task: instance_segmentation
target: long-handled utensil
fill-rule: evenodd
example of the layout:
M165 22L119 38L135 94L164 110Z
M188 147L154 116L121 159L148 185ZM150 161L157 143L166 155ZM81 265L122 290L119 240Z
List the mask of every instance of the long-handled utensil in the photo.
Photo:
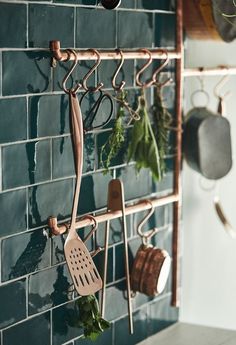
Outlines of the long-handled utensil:
M70 109L72 133L73 144L76 175L76 184L73 203L71 222L68 235L64 247L65 256L72 279L76 289L79 294L84 296L93 294L102 288L102 281L90 255L88 250L76 232L76 219L80 189L82 172L83 156L83 126L81 110L79 104L76 94L73 91L69 92Z
M110 181L108 188L108 212L118 211L122 210L122 228L124 248L125 266L126 279L127 293L127 297L129 320L129 328L130 334L133 334L133 326L132 303L131 296L130 277L129 266L128 249L128 245L127 230L125 214L125 207L124 192L123 183L118 179L114 179ZM101 306L102 316L104 316L105 310L105 292L107 276L108 252L110 223L109 219L106 223L105 238L105 242L104 251L105 249L104 258L104 269L103 282L102 297L102 301Z

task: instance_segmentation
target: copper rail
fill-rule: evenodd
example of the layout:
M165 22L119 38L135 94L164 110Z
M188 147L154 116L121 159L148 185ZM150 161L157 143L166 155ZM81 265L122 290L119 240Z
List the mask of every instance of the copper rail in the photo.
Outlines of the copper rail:
M194 68L190 68L184 69L183 74L184 77L201 76L217 76L232 75L236 75L236 67L230 67L226 65L219 65L221 66L207 68L203 67Z
M75 59L75 56L69 52L65 50L61 50L60 45L60 41L50 41L50 49L53 55L53 58L58 61L71 61ZM142 51L136 50L122 50L123 55L125 60L134 59L147 59L150 57L149 54ZM101 60L120 60L120 55L118 51L114 50L100 50L99 53ZM78 50L77 53L78 60L93 60L97 59L96 55L92 51L86 50ZM150 49L151 54L153 59L166 59L166 52L162 49ZM168 55L169 59L181 59L180 53L176 50L168 50Z
M176 152L174 168L174 194L181 196L182 192L181 183L182 142L182 106L183 70L183 52L183 0L177 0L176 27L176 44L177 50L180 54L181 58L176 61L176 126L178 130L176 132ZM172 247L172 289L171 306L179 306L180 270L179 245L179 229L181 210L181 197L180 197L174 202L173 209L173 224Z
M169 195L149 200L144 200L139 202L134 205L127 206L125 209L125 215L129 215L146 210L151 209L153 204L154 208L162 206L175 202L179 200L179 196L174 194ZM48 221L48 225L53 235L60 235L65 234L70 224L69 222L58 225L56 217L50 217ZM97 223L101 223L112 220L118 218L122 216L122 211L107 212L100 214L94 217ZM85 218L81 220L78 219L75 225L77 229L83 228L87 226L93 225L93 220L89 218Z

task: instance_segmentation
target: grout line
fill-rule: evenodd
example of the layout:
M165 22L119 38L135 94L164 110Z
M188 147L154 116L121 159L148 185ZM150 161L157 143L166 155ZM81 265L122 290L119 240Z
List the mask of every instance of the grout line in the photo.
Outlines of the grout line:
M50 309L50 344L53 345L53 330L52 326L53 324L53 320L52 309Z
M74 48L76 47L76 43L77 29L77 11L75 6L74 8L74 28L73 28L74 30L73 35L74 35L73 39L74 43Z
M50 146L50 178L52 182L53 180L53 141L52 136L49 140Z
M27 2L26 7L26 47L29 48L29 5Z
M26 317L28 320L29 314L29 276L27 276L26 279Z

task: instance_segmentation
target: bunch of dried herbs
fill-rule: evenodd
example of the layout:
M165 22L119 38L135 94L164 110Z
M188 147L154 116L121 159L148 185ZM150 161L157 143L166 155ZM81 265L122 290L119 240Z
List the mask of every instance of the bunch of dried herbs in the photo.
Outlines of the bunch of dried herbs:
M116 97L113 97L118 104L118 109L113 129L107 140L104 145L102 145L100 153L100 160L104 169L105 167L105 174L107 173L109 168L111 164L112 159L116 158L120 152L123 148L125 143L125 127L124 123L125 119L125 110L127 111L131 118L136 120L140 118L135 111L129 106L127 99L127 92L121 90Z
M154 103L152 107L151 106L151 111L153 119L153 129L159 153L160 173L161 179L164 175L166 170L165 158L169 150L169 146L168 142L169 138L170 127L172 120L171 115L167 109L164 105L163 100L161 93L162 88L157 85L155 89L154 99Z
M147 103L145 97L145 93L143 89L141 95L138 100L138 107L137 112L141 120L136 121L132 129L131 136L131 140L129 144L128 151L128 162L132 159L136 161L136 168L139 173L141 168L148 168L151 170L153 178L160 181L162 174L161 175L160 157L159 150L149 117L147 109Z

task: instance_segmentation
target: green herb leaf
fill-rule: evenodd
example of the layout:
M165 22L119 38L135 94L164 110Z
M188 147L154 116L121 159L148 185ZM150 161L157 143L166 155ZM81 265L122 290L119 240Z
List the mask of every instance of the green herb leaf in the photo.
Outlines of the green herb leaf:
M139 104L137 112L139 114L140 120L136 121L134 125L131 133L132 137L128 149L128 156L127 158L128 162L133 158L136 162L136 168L138 172L142 168L150 168L153 178L159 180L161 177L160 162L159 151L147 111L145 95L143 90L141 95L139 98Z

